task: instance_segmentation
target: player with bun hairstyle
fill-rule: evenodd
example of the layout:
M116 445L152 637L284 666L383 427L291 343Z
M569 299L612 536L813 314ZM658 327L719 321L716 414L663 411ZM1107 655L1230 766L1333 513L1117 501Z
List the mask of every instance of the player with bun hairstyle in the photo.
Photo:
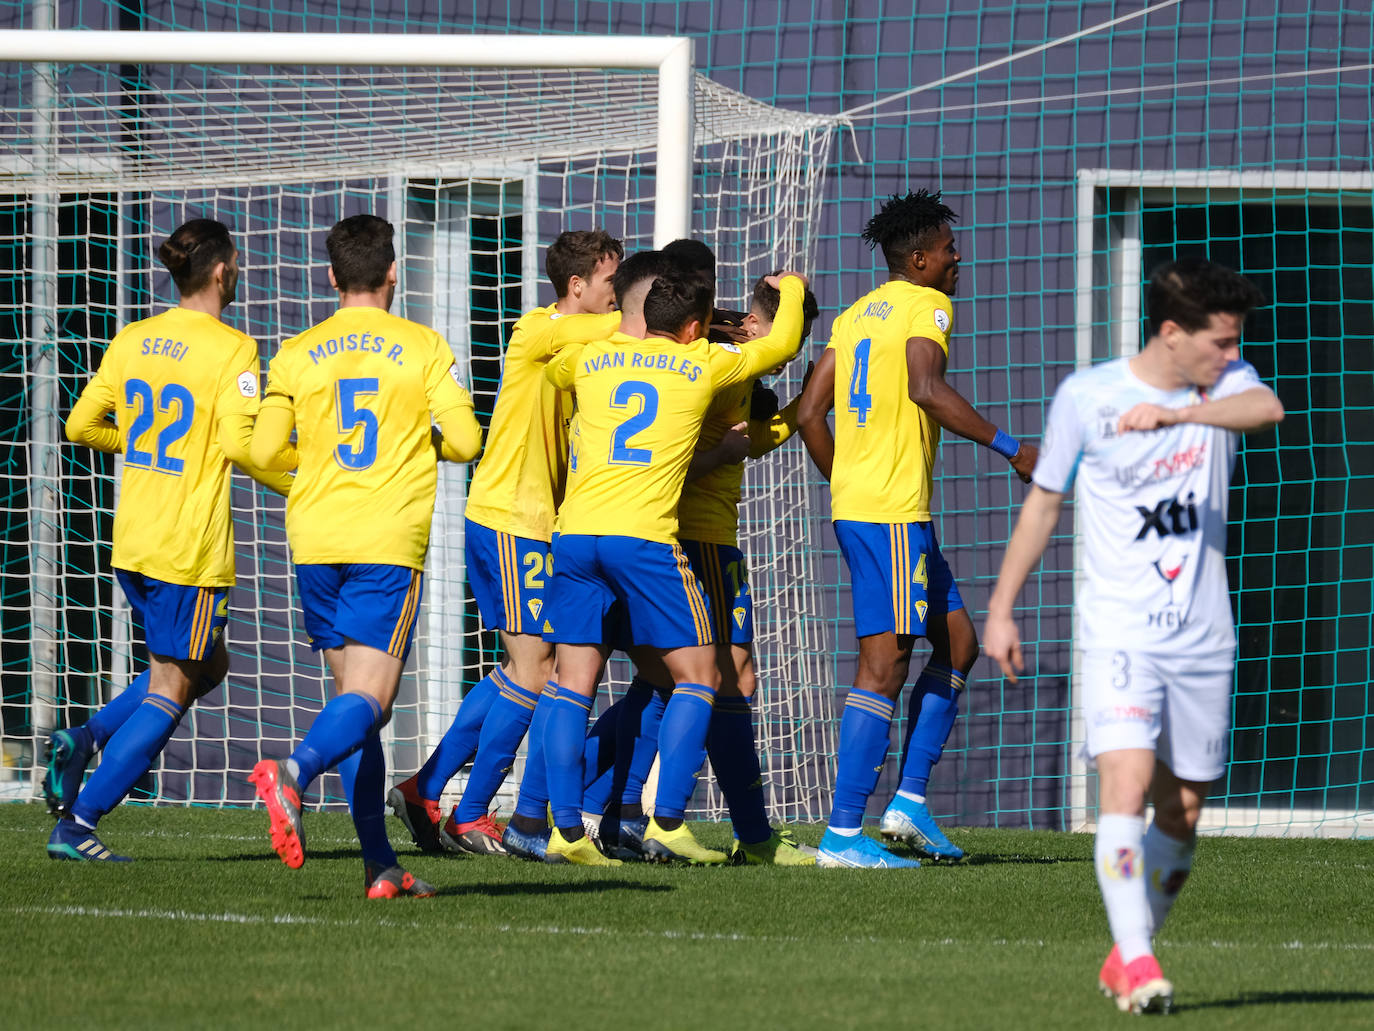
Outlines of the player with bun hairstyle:
M222 639L234 569L229 467L231 462L282 495L293 483L285 472L269 473L251 462L249 444L259 405L258 351L254 340L221 322L222 311L235 299L239 257L226 225L209 219L194 219L179 227L158 249L180 295L179 306L127 327L116 335L66 421L68 439L100 451L125 455L113 533L112 563L121 586L144 626L150 667L85 724L52 734L43 789L50 809L61 817L46 847L53 859L122 861L95 836L96 825L149 769L193 701L218 685L227 673L228 660ZM104 747L104 758L83 790L80 783L92 755Z

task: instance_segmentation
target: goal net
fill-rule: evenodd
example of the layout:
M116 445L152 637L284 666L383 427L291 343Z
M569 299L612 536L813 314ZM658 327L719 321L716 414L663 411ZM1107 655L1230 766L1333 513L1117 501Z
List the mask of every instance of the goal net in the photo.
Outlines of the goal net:
M0 486L4 524L0 571L4 691L0 714L4 795L34 797L50 730L81 722L141 670L147 658L108 563L120 460L66 443L61 424L118 327L177 303L172 284L153 256L160 241L187 218L210 217L228 223L242 254L239 298L225 318L257 339L264 364L280 343L335 310L322 240L334 221L357 212L374 212L396 225L400 283L393 311L443 331L456 352L484 423L496 398L504 343L521 312L553 299L542 273L543 251L560 230L605 227L632 252L655 244L662 119L658 77L644 72L598 69L317 67L10 63L0 86L0 318L11 346L0 368ZM245 777L258 758L285 756L323 704L330 684L304 638L283 529L283 502L236 472L233 493L238 576L226 632L232 666L226 684L195 706L135 796L170 803L221 805L251 800ZM818 816L828 800L834 730L825 649L811 492L800 447L794 444L750 468L744 538L760 612L758 728L771 805L777 819ZM745 307L755 277L780 267L809 267L833 121L766 106L696 75L693 81L690 232L715 248L722 307ZM469 467L442 469L417 639L387 736L389 770L401 777L416 769L453 719L463 694L499 658L494 636L481 629L466 581L462 519ZM698 815L721 815L720 795L706 777L696 799ZM325 805L343 800L332 773L318 788ZM801 369L789 369L778 389L784 400L799 388ZM612 667L611 698L628 679L619 665Z

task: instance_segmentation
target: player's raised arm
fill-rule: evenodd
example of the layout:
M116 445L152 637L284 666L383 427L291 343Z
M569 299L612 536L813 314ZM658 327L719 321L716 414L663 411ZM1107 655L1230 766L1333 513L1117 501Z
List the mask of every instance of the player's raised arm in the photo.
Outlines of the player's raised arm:
M1138 403L1120 417L1118 428L1120 432L1145 431L1185 423L1203 424L1234 432L1247 433L1269 429L1283 420L1285 413L1283 405L1272 389L1259 381L1252 367L1237 361L1228 369L1218 387L1226 385L1228 378L1243 385L1238 391L1224 396L1215 396L1190 406L1173 408L1147 403Z
M713 351L713 359L719 366L714 372L713 381L717 389L749 379L792 358L800 348L803 326L803 302L806 286L805 278L794 272L785 272L776 277L768 277L769 284L777 286L781 295L778 311L771 331L765 336L745 345L717 345L718 350ZM716 355L733 357L734 361L716 360ZM733 355L726 347L735 347Z

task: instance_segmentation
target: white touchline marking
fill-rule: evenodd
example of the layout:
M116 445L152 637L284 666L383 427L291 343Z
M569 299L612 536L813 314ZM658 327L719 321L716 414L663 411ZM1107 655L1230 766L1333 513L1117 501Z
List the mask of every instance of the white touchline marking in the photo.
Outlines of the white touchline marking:
M406 928L422 928L419 921L396 921L384 918L376 921L329 919L296 914L257 915L229 913L199 913L185 910L113 909L80 906L10 907L8 913L101 918L122 918L257 925L297 924L336 927L380 926ZM646 938L710 942L734 942L750 944L814 944L815 939L792 936L754 935L731 932L702 932L679 930L639 930L603 927L453 923L445 920L444 927L457 932L553 936ZM908 946L969 949L986 947L1033 948L1059 947L1076 944L1072 942L1053 942L1042 939L912 939L871 936L825 938L831 943L889 945L899 942ZM1160 943L1171 948L1198 948L1240 950L1327 951L1374 951L1374 942L1307 942L1249 943L1216 941L1172 941L1164 938Z

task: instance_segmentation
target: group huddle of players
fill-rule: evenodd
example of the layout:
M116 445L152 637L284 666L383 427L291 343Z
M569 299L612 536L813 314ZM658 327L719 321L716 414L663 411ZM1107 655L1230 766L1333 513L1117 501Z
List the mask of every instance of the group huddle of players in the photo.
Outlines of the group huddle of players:
M289 757L258 761L250 778L269 815L272 847L294 869L306 860L301 794L328 768L340 772L361 847L367 897L433 896L434 889L401 867L384 825L388 803L420 848L612 867L628 860L900 869L963 855L934 822L924 796L979 650L978 636L936 538L931 510L934 459L942 427L992 449L1032 488L991 601L984 647L1012 679L1021 659L1011 603L1048 541L1064 494L1078 480L1086 515L1085 720L1102 779L1097 874L1116 942L1098 980L1124 1010L1168 1009L1173 997L1150 946L1187 873L1200 803L1223 758L1235 633L1225 604L1224 499L1237 435L1281 420L1283 408L1238 355L1240 324L1260 295L1238 275L1202 260L1167 264L1149 283L1150 337L1142 353L1070 377L1055 396L1043 456L981 416L945 379L960 261L949 208L924 190L890 198L862 234L884 256L889 278L839 314L799 396L783 407L757 380L796 356L819 310L803 276L784 270L755 283L748 313L717 311L714 256L692 240L630 255L605 231L564 232L546 251L555 303L526 313L513 328L486 444L448 344L434 331L390 313L397 275L391 224L368 214L342 219L327 239L337 313L281 345L260 390L256 344L219 319L236 292L238 254L224 225L199 218L180 227L159 251L181 294L180 306L121 330L67 420L71 440L125 457L111 564L145 631L150 667L85 724L52 734L44 793L59 819L46 848L52 858L127 862L104 846L94 828L153 763L190 703L223 680L228 664L222 636L233 573L229 464L287 497L286 524L307 636L329 666L337 689ZM744 466L797 433L830 489L833 528L850 574L859 661L841 716L833 808L818 849L769 824L753 724L753 606L737 527ZM484 625L499 632L505 660L467 692L452 725L419 771L388 790L381 738L414 637L440 461L469 462L479 455L465 510L465 564ZM899 788L881 816L881 836L910 846L903 855L863 832L864 815L889 750L891 725L918 637L932 649L910 693ZM729 854L699 844L683 817L707 757L729 808L735 838ZM637 671L628 691L587 727L611 651L626 651ZM487 811L527 737L527 759L514 814L504 827ZM471 762L463 795L446 819L438 802L449 780ZM1157 815L1146 834L1146 799Z

